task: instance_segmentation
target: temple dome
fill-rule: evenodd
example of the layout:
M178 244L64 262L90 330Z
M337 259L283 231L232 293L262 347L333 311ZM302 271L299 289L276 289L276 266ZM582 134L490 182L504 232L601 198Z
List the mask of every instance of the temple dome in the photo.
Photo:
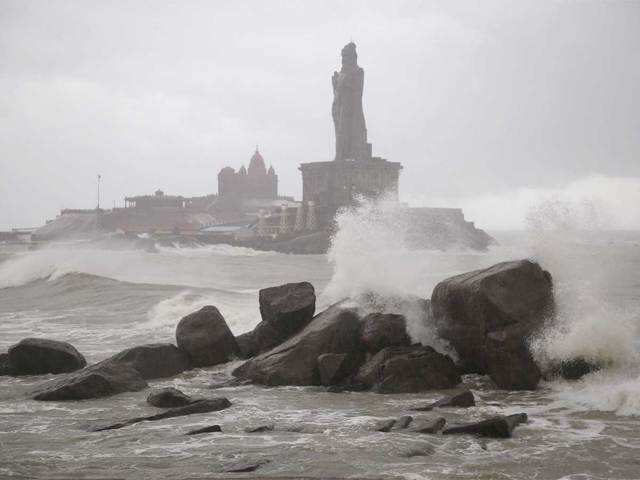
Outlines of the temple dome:
M267 172L264 160L257 148L250 160L248 171L249 175L266 175Z

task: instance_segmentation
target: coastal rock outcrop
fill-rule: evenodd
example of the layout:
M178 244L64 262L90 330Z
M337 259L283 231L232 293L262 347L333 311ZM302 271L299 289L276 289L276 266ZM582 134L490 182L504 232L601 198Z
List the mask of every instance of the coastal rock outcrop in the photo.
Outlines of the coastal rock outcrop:
M433 291L431 306L439 334L452 344L459 356L460 365L465 373L489 374L498 387L509 389L534 389L540 378L540 372L530 353L526 342L528 337L543 325L544 321L553 310L553 291L551 275L534 262L522 260L496 264L489 268L459 275L440 282Z
M459 370L450 357L439 353L431 347L418 344L406 347L387 347L376 354L360 368L356 376L356 382L361 383L373 388L380 393L410 393L436 389L443 389L455 387L462 381Z
M46 384L35 392L33 399L43 401L55 401L78 400L105 397L124 392L141 390L149 386L137 370L128 364L100 363L70 374L59 380Z
M40 338L26 338L9 348L7 356L7 372L14 376L70 373L86 366L86 361L83 355L72 345L66 342Z
M188 355L192 367L205 367L227 362L237 354L239 350L236 341L223 316L215 306L206 306L198 311L190 314L181 319L176 330L177 347Z
M245 363L233 371L233 375L240 378L251 380L255 383L274 386L283 385L320 385L320 376L318 366L318 357L323 354L332 353L341 354L364 355L364 348L360 341L361 321L354 309L345 308L337 304L317 315L313 319L302 331L268 352L263 353Z
M259 295L259 302L262 321L253 331L239 336L237 340L242 356L248 358L273 348L303 329L311 320L315 312L316 298L314 288L309 282L300 282L281 285L260 290Z
M124 350L104 361L116 364L128 364L138 371L145 380L160 378L170 377L181 373L189 368L189 359L185 353L174 345L170 344L149 344L138 346Z
M396 314L372 313L363 318L362 342L369 353L375 353L387 347L400 346L409 346L411 342L406 330L406 318L402 315Z

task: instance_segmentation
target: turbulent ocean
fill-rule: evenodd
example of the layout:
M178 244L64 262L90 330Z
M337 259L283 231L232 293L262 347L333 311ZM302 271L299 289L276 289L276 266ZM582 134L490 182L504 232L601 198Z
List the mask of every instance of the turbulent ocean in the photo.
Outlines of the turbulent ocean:
M469 409L449 409L445 415L449 423L472 421L496 414L527 413L530 421L516 429L511 439L491 440L472 437L373 432L371 427L379 420L408 414L411 406L440 398L438 393L387 395L364 392L335 394L318 387L267 388L247 386L212 389L239 363L189 371L174 378L150 382L152 387L173 386L195 396L227 396L234 405L223 411L138 424L109 432L91 433L92 426L157 412L145 402L148 390L101 399L72 402L38 402L29 399L28 392L49 377L0 378L0 478L93 478L159 479L208 478L222 475L226 464L245 461L268 460L258 471L244 476L439 479L640 479L640 232L557 233L553 234L494 233L499 243L485 253L454 250L446 252L406 250L395 240L393 231L374 235L364 224L340 232L329 255L287 255L219 245L189 248L159 247L157 252L91 246L82 242L54 244L35 250L0 245L0 353L24 337L44 337L71 342L92 364L128 347L155 342L175 342L175 327L182 317L208 304L218 306L235 335L249 331L259 322L258 289L288 282L310 281L318 293L318 311L342 298L372 291L381 296L416 295L427 299L436 283L450 276L506 260L531 257L553 274L559 320L531 341L540 358L569 358L578 355L607 362L608 368L573 382L562 381L544 382L536 392L495 391L484 377L467 376L464 383L474 391L479 406ZM244 427L264 423L300 428L247 435ZM224 433L185 437L185 431L214 423L220 424ZM414 340L438 344L432 334L414 325ZM422 456L408 456L410 451L421 451Z

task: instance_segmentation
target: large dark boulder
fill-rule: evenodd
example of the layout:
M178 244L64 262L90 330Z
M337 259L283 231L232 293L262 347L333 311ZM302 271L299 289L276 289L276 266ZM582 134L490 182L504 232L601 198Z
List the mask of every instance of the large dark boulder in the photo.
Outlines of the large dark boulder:
M316 299L314 288L308 281L298 283L291 283L259 290L259 303L262 320L253 331L239 336L237 340L242 354L246 359L271 349L300 331L311 321L314 315Z
M433 292L431 305L433 317L440 335L452 344L459 356L459 363L465 373L489 374L499 387L508 389L535 388L540 374L528 351L527 341L531 334L541 328L553 309L553 291L551 275L534 262L523 260L501 263L486 269L470 272L447 279L437 285Z
M376 354L360 368L356 377L356 382L365 384L373 388L380 393L405 393L420 392L428 390L453 388L461 382L460 372L450 357L439 353L429 346L415 345L407 347L387 347Z
M488 333L485 342L486 350L487 368L486 372L498 387L513 390L535 390L541 378L541 371L529 350L526 340L528 333L520 324L505 329Z
M374 354L386 347L399 346L408 346L412 343L406 330L406 318L402 315L396 314L372 313L363 318L362 341L368 352Z
M318 357L327 353L344 353L356 355L365 351L360 341L361 323L355 309L349 309L335 305L319 314L298 334L276 347L246 362L234 371L233 375L237 377L250 380L256 383L273 386L284 385L320 385L320 376L318 368Z
M105 361L117 364L128 364L137 370L143 378L147 380L152 379L170 377L181 373L189 368L189 359L185 353L174 345L170 344L148 344L127 349L117 354Z
M14 376L68 373L78 370L86 366L86 359L70 343L40 338L26 338L8 349L8 369Z
M191 365L195 367L201 367L210 366L230 361L239 351L236 341L223 316L215 306L206 306L198 311L188 315L181 319L176 330L177 347L188 355Z
M35 400L48 401L82 400L87 399L105 397L124 392L142 390L148 386L137 370L128 364L100 363L68 375L61 379L46 384L35 392L33 397Z

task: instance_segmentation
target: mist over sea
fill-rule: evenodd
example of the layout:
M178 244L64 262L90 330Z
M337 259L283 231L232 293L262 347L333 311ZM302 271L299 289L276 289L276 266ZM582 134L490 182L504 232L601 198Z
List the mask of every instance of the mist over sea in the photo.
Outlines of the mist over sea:
M493 391L482 377L467 376L464 383L475 391L479 408L452 412L452 421L478 419L489 414L527 412L531 421L508 440L482 440L465 436L429 436L373 433L370 426L377 420L399 415L417 402L438 398L438 393L383 395L368 393L331 394L319 387L266 388L246 386L210 391L210 386L239 364L190 371L171 379L151 382L152 386L175 386L192 395L223 394L234 404L222 412L149 422L107 433L88 432L96 423L136 416L154 409L145 403L147 390L89 401L48 403L27 400L26 395L43 377L0 378L0 478L183 478L185 472L195 479L218 474L224 462L260 457L271 461L260 469L263 476L365 476L395 475L407 478L586 478L638 478L640 433L640 232L494 232L499 243L484 254L466 251L411 251L404 248L390 216L368 212L339 218L341 228L328 255L302 256L263 252L220 245L191 248L161 247L157 253L128 249L95 248L81 242L53 244L33 252L3 247L0 254L0 352L27 335L70 341L93 363L126 348L149 342L174 342L175 326L181 317L211 303L220 309L235 335L251 330L259 321L257 293L260 288L295 281L311 281L319 295L317 312L339 299L373 291L382 298L406 295L429 297L437 282L452 275L516 258L533 258L553 274L559 322L531 341L540 360L580 355L608 362L609 367L577 382L546 382L535 392ZM281 432L249 436L242 431L245 426L267 422L304 426L303 433ZM183 432L210 423L221 423L225 435L188 437ZM414 339L445 348L429 329L411 328ZM429 451L429 456L408 458L402 454L413 447Z

